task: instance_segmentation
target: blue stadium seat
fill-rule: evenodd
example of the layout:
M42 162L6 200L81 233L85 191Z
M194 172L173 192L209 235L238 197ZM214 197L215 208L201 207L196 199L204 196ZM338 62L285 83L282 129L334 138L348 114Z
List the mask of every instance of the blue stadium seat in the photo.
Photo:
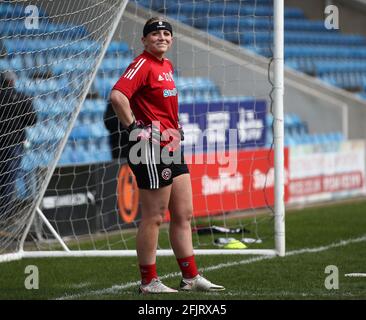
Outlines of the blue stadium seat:
M109 73L118 77L120 76L132 61L132 58L125 58L122 56L112 57L114 56L110 56L103 59L103 60L99 69L99 73Z
M155 1L147 0L133 0L133 2L150 9L161 12L163 9L171 7L176 5L176 0L153 0ZM242 2L241 6L257 5L260 6L265 5L269 6L273 5L273 0L247 0L244 2ZM180 0L180 5L192 5L193 3L197 6L209 6L209 2L204 0ZM226 3L229 7L237 5L234 1L226 1ZM212 7L216 6L220 6L222 4L219 2L215 2L215 6L211 5ZM206 10L203 7L202 10Z
M24 77L28 75L28 74L24 69L23 59L19 56L13 56L13 57L9 59L7 58L0 59L0 71L10 70L16 73L17 75L17 77Z
M57 37L59 39L69 39L67 38L73 39L84 38L88 36L88 32L86 28L84 26L62 23L57 23L57 24L46 22L48 23L41 23L40 26L40 33L47 35L48 34L52 34L53 37Z
M130 50L128 45L126 42L112 41L111 42L107 49L106 54L107 55L114 54L118 54L122 55L126 57L129 55L130 55Z
M353 58L363 59L366 58L366 47L361 46L357 47L350 47L328 46L309 46L291 45L285 47L285 58L294 58L298 57L309 58Z
M345 46L366 46L366 37L357 35L342 35L338 33L330 32L306 32L300 33L296 31L285 31L285 45L322 45ZM267 45L271 45L273 38L273 34L269 31L247 31L240 34L236 32L228 33L224 33L220 31L209 31L217 36L236 43L240 43L240 45L254 45L260 46Z
M88 139L92 134L90 124L75 124L75 125L70 134L69 139L76 140L81 140Z
M7 3L3 1L0 5L0 18L5 19L12 19L21 18L29 15L30 14L25 11L26 6L21 5L19 4L15 4L8 2ZM47 17L47 13L40 7L38 7L38 16L44 19L45 18Z
M27 28L23 20L11 21L0 21L0 35L5 36L10 36L15 34L20 35L36 36L40 37L38 41L47 39L47 37L56 37L59 39L74 39L86 37L88 33L84 26L79 26L68 24L54 24L50 23L46 18L40 18L38 28Z
M93 108L96 112L103 113L104 113L104 112L106 108L107 102L105 100L101 99L96 99L91 101L93 101Z
M57 52L62 54L62 53L70 55L71 54L82 54L87 56L92 55L101 50L101 44L97 42L89 40L77 41L68 42L64 43L66 42L62 40L63 44L58 46L54 46L54 50Z
M311 134L308 133L308 127L307 123L302 120L297 114L289 113L284 114L285 136L284 142L286 146L293 146L307 144L333 143L337 142L344 141L344 135L340 132L319 133ZM268 113L266 115L266 121L267 125L266 130L266 146L268 147L272 144L273 140L273 135L272 128L273 118L272 114Z
M112 159L111 150L109 142L107 137L103 137L105 138L98 139L98 160L101 161L111 161Z
M37 166L38 168L38 161L34 155L30 150L27 150L23 157L22 156L21 165L22 169L27 172L34 170Z
M72 163L71 157L73 153L73 150L70 144L66 144L65 148L62 153L58 163L58 165L67 165Z
M359 97L363 99L366 99L366 92L362 92L358 94Z
M49 104L47 100L45 99L40 98L36 98L34 99L33 100L33 105L35 109L38 113L48 113L49 109Z
M314 65L315 70L317 74L317 75L321 76L322 74L329 73L336 73L334 72L340 73L344 72L349 73L366 73L366 59L365 61L355 62L354 61L338 62L334 61L330 62L315 62Z
M35 53L41 53L54 55L58 55L62 54L67 56L73 54L82 54L85 56L93 55L101 49L101 45L97 42L89 40L77 41L66 41L62 39L52 40L45 38L40 41L38 39L18 38L13 39L9 39L3 40L3 44L7 52L10 56L14 54Z
M324 28L324 22L305 20L302 10L295 8L285 8L286 28L285 39L287 46L286 57L288 65L301 70L306 67L308 70L317 71L337 84L359 84L363 76L355 75L355 71L363 72L365 67L364 62L356 61L365 58L365 38L357 35L341 35L337 32L330 32ZM181 0L180 5L172 0L138 0L137 2L153 9L166 8L166 12L174 16L178 16L182 21L209 31L211 34L247 47L263 55L270 55L272 19L272 0L248 0L240 5L235 1L219 2L209 6L207 1ZM111 42L93 85L98 92L101 99L89 99L85 101L60 160L60 164L77 164L112 160L108 138L108 132L104 126L103 115L111 88L132 59L131 52L126 42ZM15 56L10 60L0 60L0 66L9 67L35 69L47 64L53 63L52 73L57 76L67 73L79 73L90 67L94 60L86 58L102 47L94 41L78 41L74 43L64 40L86 35L86 30L75 28L71 25L41 25L44 31L58 33L62 30L66 32L62 39L52 40L45 38L42 42L30 40L5 40L5 46L9 53L27 52L27 55ZM66 128L70 113L76 106L76 101L72 96L67 100L47 96L35 100L36 111L40 113L41 124L27 130L31 143L40 144L49 141L61 139ZM180 103L211 101L218 99L225 101L237 101L243 98L238 96L222 97L219 88L209 79L201 77L176 77L176 85L179 91ZM286 145L295 145L314 142L325 142L340 141L342 137L341 133L317 134L309 135L307 124L294 114L285 114L286 133L285 138ZM29 85L28 91L34 94L47 93L54 91L70 92L70 82L63 77L61 82L52 78L45 81L35 81L22 77L24 83ZM32 156L38 164L47 165L53 150L48 146ZM331 60L323 64L324 60L339 58L352 59L352 63L335 63ZM267 146L272 140L271 121L266 128ZM65 59L71 54L84 54L77 59ZM13 25L22 34L22 26ZM62 63L57 63L56 57L61 56ZM29 159L25 166L29 168L31 164ZM241 33L238 37L238 25Z
M81 111L82 112L93 112L94 108L94 100L90 99L86 99L83 104Z
M285 32L285 44L295 44L318 45L329 45L352 46L366 46L366 37L359 35L343 35L336 32L309 32L301 33L290 31Z
M362 90L362 89L365 84L365 80L366 74L364 73L343 73L331 72L333 73L328 73L321 75L320 79L322 79L322 80L330 85L335 86L346 89L353 90Z
M14 34L21 35L36 35L40 34L39 29L27 29L23 21L0 21L0 34L2 37L6 36L11 37L9 36L14 36Z
M92 57L88 59L71 59L61 60L59 64L54 64L52 67L52 73L55 75L60 75L66 73L74 73L78 74L87 72L85 71L94 67L95 62L93 57Z
M304 70L305 68L301 66L301 65L298 61L294 60L291 60L289 59L285 61L285 66L286 66L293 69L304 72L307 72Z
M91 132L89 135L90 137L95 138L101 138L109 136L109 132L108 131L105 127L103 122L99 122L95 123L92 123L90 129L91 127Z
M297 145L297 143L295 139L290 135L285 133L284 140L285 147L286 146L293 146Z
M16 180L15 181L15 197L18 199L25 199L28 197L29 197L26 183L25 179L26 175L25 177L26 172L22 169L21 168L18 172L18 176Z
M326 29L322 20L316 21L305 19L303 12L297 8L285 7L285 41L286 45L285 54L287 66L311 74L317 74L330 84L347 89L364 89L366 49L366 37L359 35L342 34L338 31ZM172 0L156 1L136 0L140 5L166 13L182 22L204 30L219 38L236 43L258 54L268 57L272 56L271 46L272 42L272 22L270 18L272 14L272 1L247 1L241 5L235 2L216 3L212 6L206 1L184 1L177 4ZM194 96L198 99L205 99L207 92L198 91L192 93L182 88L181 101L192 101ZM339 60L352 60L352 63L339 63ZM307 127L300 126L305 132ZM364 94L360 94L361 99L366 96ZM335 60L329 62L324 63L325 60Z
M181 16L180 19L183 22L198 28L206 30L222 30L225 32L239 31L243 32L246 31L261 31L272 30L273 24L271 16L242 17L234 16L205 17L198 19ZM324 21L312 21L304 19L285 19L285 30L301 32L311 31L316 32L329 32L324 26Z
M94 90L96 90L101 98L106 99L108 98L113 87L116 82L117 82L118 78L112 78L96 77L93 84L94 86Z
M81 164L86 163L90 160L88 156L88 153L86 149L83 144L79 143L75 143L74 147L73 148L73 152L70 158L71 162L74 164Z
M328 134L331 141L340 142L344 141L346 140L344 134L341 132L332 132Z
M24 16L24 7L19 5L14 5L10 3L1 3L0 6L0 18L7 19L16 17L20 17Z
M97 162L99 161L100 153L97 146L96 141L97 140L91 139L87 142L86 150L88 154L88 158L91 159L91 162Z
M245 16L249 15L260 16L269 16L273 15L273 6L265 6L257 4L230 2L219 2L212 4L205 2L185 2L187 3L171 4L173 5L167 4L164 8L163 13L177 18L180 15L195 17L208 16L225 16L236 15ZM304 14L302 10L297 8L285 8L285 17L294 18L304 18Z
M40 95L48 95L46 96L55 95L63 95L69 93L72 89L67 79L57 79L53 78L49 79L39 79L19 78L16 85L18 89L26 94L33 96Z
M32 127L27 127L26 130L27 139L32 143L37 144L41 144L51 140L55 137L49 134L49 131L46 126L41 123L37 123L37 125Z
M0 71L11 70L11 64L9 59L0 59Z
M30 55L24 55L23 60L23 62L24 68L29 69L30 69L34 68L37 63L36 64L36 60L35 55L28 54Z

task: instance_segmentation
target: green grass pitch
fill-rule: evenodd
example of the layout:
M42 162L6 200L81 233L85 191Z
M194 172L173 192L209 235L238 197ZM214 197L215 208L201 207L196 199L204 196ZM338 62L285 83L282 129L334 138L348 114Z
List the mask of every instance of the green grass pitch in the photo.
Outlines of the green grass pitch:
M347 203L289 211L286 216L286 235L287 257L268 258L257 256L197 256L198 265L204 275L214 282L225 285L227 291L219 293L182 293L166 295L142 296L137 293L137 285L139 278L136 258L75 258L29 259L0 264L0 300L11 299L150 299L208 300L289 299L366 299L366 277L345 277L349 273L366 273L365 255L366 251L366 201L355 201ZM159 274L166 284L172 287L178 287L180 278L176 262L173 257L158 257L157 261ZM24 283L26 278L25 269L27 265L37 265L39 272L39 290L26 290ZM325 287L326 278L331 275L324 271L329 264L338 267L339 288L330 290ZM165 241L163 236L160 241Z

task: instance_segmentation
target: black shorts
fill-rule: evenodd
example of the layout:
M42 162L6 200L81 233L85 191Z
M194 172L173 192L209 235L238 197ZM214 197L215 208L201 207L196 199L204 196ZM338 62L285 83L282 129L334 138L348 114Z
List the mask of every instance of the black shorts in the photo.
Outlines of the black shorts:
M158 145L154 145L149 142L141 142L137 149L133 150L137 143L133 143L129 145L129 150L128 163L136 178L137 184L140 189L157 189L172 184L174 178L183 174L190 173L187 165L184 161L183 149L179 148L173 152L168 153L163 148ZM137 158L133 158L133 154L136 150L140 150L137 154Z

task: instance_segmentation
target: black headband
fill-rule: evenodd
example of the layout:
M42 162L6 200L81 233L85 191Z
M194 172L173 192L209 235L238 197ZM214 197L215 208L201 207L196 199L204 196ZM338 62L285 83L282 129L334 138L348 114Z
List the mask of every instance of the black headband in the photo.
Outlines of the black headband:
M173 32L172 27L170 23L165 21L157 21L150 24L144 26L143 32L143 36L146 37L150 32L162 30L166 30L170 31L170 32L173 37Z

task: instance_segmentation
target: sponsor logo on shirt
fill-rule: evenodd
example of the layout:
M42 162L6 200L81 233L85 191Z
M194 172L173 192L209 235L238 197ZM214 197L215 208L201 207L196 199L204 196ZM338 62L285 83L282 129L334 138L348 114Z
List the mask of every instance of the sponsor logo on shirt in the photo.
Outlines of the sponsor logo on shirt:
M169 72L164 72L158 76L158 81L165 81L163 80L171 82L174 81L173 74L171 71Z
M171 90L167 89L164 89L163 91L163 95L165 98L168 97L173 96L177 96L177 89L175 88Z

